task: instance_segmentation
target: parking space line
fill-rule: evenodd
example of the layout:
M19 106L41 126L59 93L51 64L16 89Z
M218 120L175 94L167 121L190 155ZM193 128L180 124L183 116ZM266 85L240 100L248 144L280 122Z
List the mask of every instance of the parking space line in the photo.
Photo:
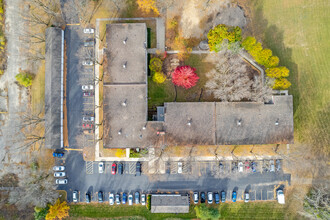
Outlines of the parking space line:
M93 161L86 161L86 174L93 174Z

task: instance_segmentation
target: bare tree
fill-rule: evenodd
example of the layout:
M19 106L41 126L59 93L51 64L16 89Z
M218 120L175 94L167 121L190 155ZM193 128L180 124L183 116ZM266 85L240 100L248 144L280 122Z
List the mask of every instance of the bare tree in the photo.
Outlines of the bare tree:
M18 188L10 192L9 197L9 202L16 205L19 210L22 210L30 206L46 207L47 203L53 203L58 198L58 194L55 187L52 172L47 172L38 170L33 172L30 168L27 173L22 177Z
M268 84L267 85L263 85L260 78L258 76L251 80L247 73L246 64L241 59L238 55L234 55L230 52L226 50L223 55L219 57L218 63L215 69L211 70L207 75L209 79L206 83L205 87L206 87L208 92L214 95L214 97L223 101L239 101L243 100L260 101L269 101L272 91Z

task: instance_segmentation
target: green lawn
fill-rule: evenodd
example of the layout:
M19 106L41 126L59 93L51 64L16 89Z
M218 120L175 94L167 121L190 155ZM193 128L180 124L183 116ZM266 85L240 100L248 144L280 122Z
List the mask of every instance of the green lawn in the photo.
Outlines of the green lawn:
M192 207L190 213L184 214L153 214L144 206L138 205L130 206L126 205L114 206L109 206L109 204L96 204L94 205L71 205L69 213L70 217L74 217L78 219L82 217L97 218L122 217L129 216L134 217L138 216L143 217L149 220L153 220L170 218L191 219L196 217L194 209Z
M110 206L107 204L95 204L93 205L71 205L69 213L70 215L70 219L78 219L82 217L94 218L98 218L131 217L135 217L139 216L149 220L153 220L170 218L183 219L192 219L197 218L194 209L194 204L190 208L190 213L184 214L152 214L146 207L142 206L130 206L126 205L114 206ZM239 202L235 203L229 203L217 205L211 205L214 207L219 207L221 215L221 219L284 219L285 214L283 206L275 202L254 202L248 203Z
M291 71L290 80L292 84L290 92L294 97L294 112L295 134L296 140L313 144L315 152L330 151L330 104L329 100L330 94L330 15L330 5L328 0L279 0L275 1L267 0L255 0L251 3L255 15L251 25L255 27L255 33L264 43L268 47L280 58L280 64L288 67Z

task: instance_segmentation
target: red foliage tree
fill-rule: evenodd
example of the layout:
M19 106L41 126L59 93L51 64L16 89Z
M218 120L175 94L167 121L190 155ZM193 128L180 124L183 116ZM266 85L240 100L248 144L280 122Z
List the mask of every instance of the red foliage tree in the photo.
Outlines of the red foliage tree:
M189 66L178 66L172 74L172 81L175 85L180 86L186 89L190 88L196 85L199 79L199 78L195 72L196 69Z

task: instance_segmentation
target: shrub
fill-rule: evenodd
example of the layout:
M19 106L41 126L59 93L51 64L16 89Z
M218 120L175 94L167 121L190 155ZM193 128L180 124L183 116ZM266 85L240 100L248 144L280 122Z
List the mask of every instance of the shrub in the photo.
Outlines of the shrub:
M19 84L25 87L28 87L32 85L33 79L33 75L27 72L21 72L15 76L16 79Z
M147 200L146 205L149 211L150 209L151 211L151 195L147 195Z
M242 46L245 50L250 51L256 43L256 39L253 37L249 36L242 41Z
M35 220L41 220L45 219L49 209L49 206L48 206L44 208L39 207L35 207L34 210L35 211L34 214Z
M146 13L150 13L148 12L152 11L156 14L159 15L159 12L156 6L156 4L155 0L137 0L138 7L142 10L140 11L142 11Z
M158 72L154 73L154 74L152 78L153 81L160 84L165 82L166 78L164 74L161 72Z
M199 78L195 72L196 69L189 66L178 66L172 74L172 83L176 85L182 87L186 89L190 88L196 85L199 79Z
M276 56L271 56L268 61L264 66L268 68L274 67L278 66L279 62L279 58Z
M220 213L218 209L212 207L208 207L204 204L199 204L201 205L197 205L195 208L197 218L201 219L202 220L209 220L207 219L215 220L219 219L221 217Z
M288 88L292 85L291 84L286 78L277 78L276 80L275 78L275 83L273 87L273 89L279 90L283 90Z
M157 57L155 57L151 59L149 63L149 69L154 72L161 72L162 70L163 63L161 59Z
M266 73L268 77L273 78L279 78L288 77L289 75L289 71L286 67L282 66L281 67L277 67L271 68L266 69Z
M219 49L219 45L221 45L223 41L223 40L227 39L229 44L237 42L241 40L241 30L238 26L234 27L227 27L227 26L223 24L220 24L218 25L209 31L208 36L207 34L209 46L211 51L216 51L216 52L220 51Z

